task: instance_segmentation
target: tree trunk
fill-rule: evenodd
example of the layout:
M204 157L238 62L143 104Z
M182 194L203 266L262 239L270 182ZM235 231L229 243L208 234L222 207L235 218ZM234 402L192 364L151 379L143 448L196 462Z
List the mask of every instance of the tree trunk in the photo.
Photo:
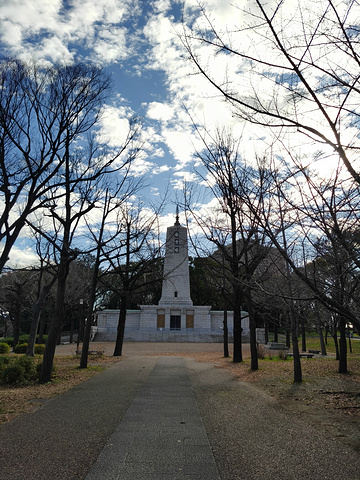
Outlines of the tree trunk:
M303 320L301 323L301 327L302 345L302 352L306 352L306 333L305 324Z
M71 345L73 343L74 335L74 320L73 316L71 316L70 331L70 336L69 341Z
M241 308L240 293L238 289L234 289L234 306L233 329L233 363L240 363L243 361L242 352L242 340L241 335L242 337L241 314Z
M87 319L84 332L84 336L83 345L80 364L80 368L87 368L88 358L88 354L90 341L92 321L93 315L93 310L95 302L96 292L96 288L98 280L99 269L100 263L100 254L101 252L99 244L95 261L94 268L92 275L91 287L90 292ZM104 225L102 223L101 232Z
M339 367L338 372L341 373L348 373L347 362L347 352L346 331L346 320L342 317L340 317L339 322L340 335L339 346Z
M353 353L352 348L351 335L349 330L348 332L348 336L349 352L352 353Z
M21 314L20 307L20 303L18 302L16 307L15 310L15 314L13 318L13 322L14 338L13 347L14 347L19 343L20 331L20 320Z
M36 302L33 308L33 317L31 325L27 349L26 354L28 356L34 356L35 343L41 315L41 311L45 300L56 280L54 276L50 283L44 286L39 294Z
M265 343L266 345L269 341L269 323L268 319L265 319L264 325L265 327Z
M274 342L278 342L278 326L276 322L274 324Z
M116 343L113 356L121 356L122 354L123 343L124 339L125 325L126 320L127 300L128 302L127 294L123 294L121 298L120 305L119 320L118 324L117 333Z
M228 309L224 308L223 318L224 336L224 358L228 358L229 356L228 334L228 329L227 314L227 310Z
M247 305L249 318L250 340L251 364L251 370L254 371L258 370L258 353L256 337L256 323L254 315L252 301L251 290L249 287L247 290Z
M291 328L292 340L293 352L294 374L294 383L302 383L302 372L300 356L299 350L298 339L297 332L298 334L298 329L296 315L292 308L291 311Z
M65 297L66 283L69 267L68 262L60 263L59 267L56 298L54 315L51 322L48 337L45 348L41 369L39 381L42 383L46 383L51 381L55 351L59 336L61 333L65 311Z
M291 329L287 327L286 330L286 345L289 349L291 345Z
M41 312L40 304L37 301L33 309L33 319L32 319L27 348L26 353L27 356L34 356L35 354L35 347L36 339Z
M325 356L327 355L326 347L324 338L322 326L321 321L319 314L317 314L317 329L320 341L321 350L321 354Z
M91 330L93 314L93 309L94 301L90 299L84 331L84 335L82 348L80 364L80 368L87 368L89 347L90 342Z
M44 338L43 338L45 333L45 329L46 325L44 319L41 317L40 316L39 323L38 341L39 344L43 344L44 342Z
M333 330L332 335L334 342L336 354L336 360L339 360L340 358L339 346L337 334L337 321L335 321L333 326Z

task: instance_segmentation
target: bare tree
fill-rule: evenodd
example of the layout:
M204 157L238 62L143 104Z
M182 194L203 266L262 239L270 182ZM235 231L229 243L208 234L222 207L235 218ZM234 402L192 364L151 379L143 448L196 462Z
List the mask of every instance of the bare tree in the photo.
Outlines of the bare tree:
M56 281L56 276L49 260L49 249L50 245L48 243L46 246L45 252L42 252L42 237L38 236L36 246L39 259L38 276L37 281L36 294L33 303L31 324L26 355L31 356L35 356L35 347L37 334L40 321L40 318L45 301Z
M189 15L189 25L185 25L181 39L195 67L229 103L238 117L254 124L275 129L278 135L286 130L293 135L302 134L304 142L316 144L318 149L329 148L340 158L356 182L360 183L357 162L360 148L357 146L360 84L359 68L360 64L359 30L354 21L359 15L358 2L335 2L331 0L312 2L290 2L285 0L269 4L262 0L256 0L246 9L234 4L234 17L238 23L231 26L220 26L202 4L198 3L197 15ZM223 76L211 64L221 61Z
M314 173L310 174L308 170L299 167L296 172L288 170L286 174L273 170L273 194L278 200L277 215L263 216L262 225L286 261L290 272L302 280L307 289L297 290L292 297L300 301L306 299L310 302L320 302L337 318L340 331L340 339L339 372L343 373L347 371L346 362L346 348L345 329L348 322L359 325L358 309L356 300L359 283L358 267L359 257L357 243L358 227L360 208L357 183L352 177L347 178L342 175L342 168L337 169L326 179L317 177ZM278 232L283 231L284 219L291 214L286 224L286 229L295 247L294 251L287 249L287 240L279 238ZM319 267L326 262L327 268Z
M31 64L25 64L14 60L0 62L0 197L2 208L0 215L0 240L3 244L0 259L0 273L8 260L10 251L30 215L35 211L48 205L48 198L59 198L63 196L64 172L69 154L70 146L95 125L101 113L101 109L109 89L109 77L95 66L80 64L65 67L57 66L49 68ZM72 183L73 179L67 178L68 182Z
M160 245L157 228L159 209L151 210L140 204L135 204L128 202L121 205L117 213L117 218L116 222L119 227L118 234L113 237L112 241L102 246L102 253L109 264L109 276L101 280L104 286L119 295L120 302L119 317L114 356L121 356L124 338L126 319L126 313L131 295L149 285L146 274L151 274L153 265L160 255Z
M130 197L136 193L141 186L141 181L132 180L128 181L127 174L111 188L107 188L101 201L97 208L102 210L101 219L96 228L88 221L86 221L92 242L95 246L94 253L95 254L91 281L89 288L89 296L87 310L87 314L81 355L80 368L87 368L89 346L91 333L91 329L93 318L93 311L96 299L96 294L97 288L100 278L106 274L106 270L100 271L101 264L108 261L107 256L104 255L107 245L115 246L114 245L123 232L123 225L111 220L117 217L117 212L123 208L123 204L128 201Z
M218 258L219 266L224 266L222 256L228 269L227 278L232 287L232 305L234 312L234 347L233 362L242 362L241 331L241 306L246 303L248 309L250 326L250 338L252 365L253 370L258 369L256 337L256 324L254 314L252 291L252 278L259 265L268 252L268 246L257 216L248 209L246 201L251 201L253 210L258 206L263 211L266 183L263 169L255 169L245 163L241 157L239 150L241 140L236 140L231 133L218 131L215 138L208 141L203 137L204 150L197 154L206 173L198 172L218 201L220 215L215 221L213 211L210 218L197 214L187 199L186 208L191 211L206 238L216 245L219 255L213 255L214 259Z

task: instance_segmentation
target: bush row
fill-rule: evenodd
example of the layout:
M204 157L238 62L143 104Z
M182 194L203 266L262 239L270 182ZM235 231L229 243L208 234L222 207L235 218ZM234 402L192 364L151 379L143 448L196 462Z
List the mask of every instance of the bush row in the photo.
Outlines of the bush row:
M0 338L0 342L5 343L6 343L12 347L13 347L14 341L14 337L6 337L4 338ZM28 334L24 334L19 337L19 344L23 344L28 342L29 338L29 336ZM47 339L47 335L44 335L43 338L44 343L46 343ZM37 341L38 342L39 337L37 336L36 342Z
M23 343L15 346L13 350L15 354L25 354L28 346L28 343ZM34 351L35 354L43 355L45 348L45 344L35 344Z

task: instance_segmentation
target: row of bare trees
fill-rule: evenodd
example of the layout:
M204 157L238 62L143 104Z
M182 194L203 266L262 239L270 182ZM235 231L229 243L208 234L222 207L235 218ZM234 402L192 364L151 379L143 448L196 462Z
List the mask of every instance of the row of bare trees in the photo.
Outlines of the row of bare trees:
M181 40L197 73L203 76L228 104L236 118L258 127L260 134L271 148L249 166L244 163L236 168L236 151L224 137L211 139L205 147L206 157L202 158L207 174L214 176L221 207L230 218L235 205L247 219L238 217L237 236L245 226L249 232L261 239L265 236L269 245L275 246L284 260L288 280L281 294L287 300L293 335L295 381L301 381L301 370L296 337L296 303L307 298L307 304L324 306L336 319L340 333L340 372L347 372L345 330L348 321L359 329L360 324L357 307L359 254L358 250L359 188L358 104L360 90L359 63L359 30L352 20L357 17L358 7L356 2L341 3L330 0L315 2L289 2L285 0L271 3L255 0L245 8L234 4L233 24L224 27L199 1L196 14L185 15ZM294 291L292 279L296 275L304 286L301 296ZM221 171L212 171L217 159L207 157L211 150L222 160ZM226 150L232 151L231 169L224 159ZM235 264L233 275L235 280L237 251L233 248L232 260ZM249 189L249 183L261 189L254 194L253 187ZM235 232L231 224L227 231ZM224 176L228 191L224 190Z
M35 238L42 271L47 273L39 281L36 298L34 302L33 321L27 354L32 355L42 306L47 295L53 286L56 290L54 306L39 380L44 383L51 379L55 350L65 318L65 301L70 264L81 255L92 254L94 258L92 278L88 283L88 310L81 367L87 367L88 344L95 300L95 292L100 273L100 264L106 265L103 271L113 266L113 259L126 258L127 263L133 262L134 255L143 248L154 226L156 215L149 213L144 219L132 201L142 184L130 175L131 167L141 148L139 139L140 123L130 119L128 131L119 133L118 149L108 149L101 137L99 122L110 93L110 77L97 67L89 64L76 64L69 66L46 66L24 63L14 60L3 60L0 64L0 191L1 212L0 221L0 240L2 247L0 258L0 273L5 269L12 248L23 233L28 236L30 232ZM150 254L155 254L158 245L154 243Z
M227 291L234 314L234 362L241 362L241 306L246 304L249 314L251 354L251 369L258 369L256 341L256 308L271 302L273 297L282 302L291 333L294 361L294 380L301 383L302 377L298 339L300 313L306 311L310 318L316 315L320 319L321 304L325 307L329 317L334 318L334 338L337 345L337 331L340 331L339 352L339 372L347 372L346 326L350 323L359 329L360 325L358 313L359 281L358 225L360 212L358 183L350 176L342 176L340 167L324 181L297 165L275 164L272 159L260 158L255 166L247 164L240 154L239 147L242 142L225 131L220 131L209 142L203 138L205 147L198 154L203 169L198 172L217 201L217 207L212 201L210 210L198 210L199 200L193 190L184 191L186 208L201 229L202 234L217 250L211 256L217 267L218 278L226 279ZM254 296L257 304L255 309Z

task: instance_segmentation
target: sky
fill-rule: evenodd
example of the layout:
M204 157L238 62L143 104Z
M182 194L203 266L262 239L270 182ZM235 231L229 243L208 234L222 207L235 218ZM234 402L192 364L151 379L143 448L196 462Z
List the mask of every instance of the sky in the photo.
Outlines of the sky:
M0 0L0 45L2 55L21 59L69 64L78 61L91 61L99 64L112 76L112 93L108 100L100 126L102 135L112 147L120 144L130 116L141 117L143 124L142 138L144 150L133 166L133 175L143 175L148 185L143 194L150 202L159 199L168 191L169 195L163 217L164 228L173 224L176 202L181 200L184 183L197 186L199 181L195 174L197 162L195 152L202 147L199 138L194 134L193 123L202 124L210 133L229 125L235 134L242 135L245 140L243 148L249 158L259 155L271 144L263 130L249 124L245 125L235 118L232 111L215 90L204 78L194 73L194 67L188 59L180 38L182 31L182 15L191 23L201 23L196 0ZM234 3L227 0L204 0L204 4L213 24L222 31L226 28L231 36L240 20L242 9L234 10ZM242 66L237 59L230 59L224 55L218 55L207 64L215 77L221 82L227 69L236 72L238 88L246 89L251 80L240 75ZM12 253L12 262L18 264L32 257L31 249L25 243L16 247ZM207 49L200 45L197 51L206 63ZM253 0L242 0L241 5L251 10ZM206 197L203 204L211 207L213 201ZM182 211L179 219L185 219ZM297 0L287 0L291 4ZM266 5L271 8L271 1Z
M194 182L196 177L194 171L195 151L199 146L199 142L194 135L192 123L194 118L206 119L208 125L231 119L231 114L219 98L208 101L209 86L200 76L192 75L193 67L189 63L179 37L182 28L181 21L184 6L182 1L173 0L0 0L0 42L2 55L26 60L65 64L80 61L90 61L100 64L112 77L112 91L100 123L102 134L111 146L119 145L127 127L127 119L133 116L141 118L143 123L142 139L144 150L133 166L132 174L146 176L147 189L141 193L151 201L159 200L168 192L163 221L164 229L173 223L176 203L181 198L184 182ZM11 254L11 264L19 265L36 258L26 240L25 230ZM223 0L212 0L212 8L221 10L221 16L226 11ZM196 2L189 1L186 8L191 8Z

